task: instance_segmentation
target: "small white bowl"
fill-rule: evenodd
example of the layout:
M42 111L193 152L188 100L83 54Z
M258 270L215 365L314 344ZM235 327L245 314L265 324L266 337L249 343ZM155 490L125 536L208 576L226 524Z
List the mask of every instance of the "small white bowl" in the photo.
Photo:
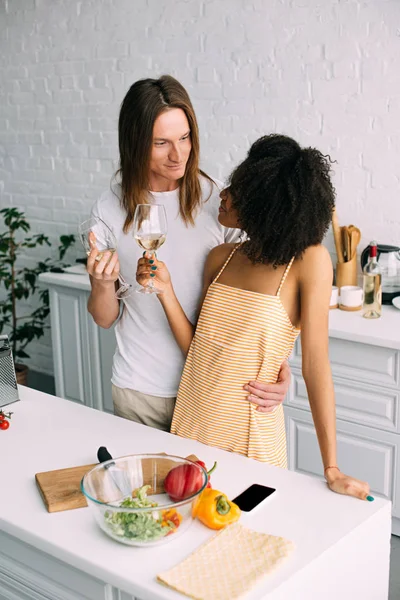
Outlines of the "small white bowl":
M400 296L398 296L392 299L392 303L396 308L400 310Z

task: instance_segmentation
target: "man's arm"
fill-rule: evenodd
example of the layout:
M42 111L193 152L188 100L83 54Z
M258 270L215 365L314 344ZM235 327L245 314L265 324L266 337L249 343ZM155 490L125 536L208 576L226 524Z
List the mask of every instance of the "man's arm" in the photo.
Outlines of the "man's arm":
M291 374L290 368L288 362L284 361L281 366L277 382L274 384L267 384L262 382L252 381L245 385L244 389L249 392L249 396L247 398L250 402L256 405L259 412L267 413L271 412L284 401L290 386Z

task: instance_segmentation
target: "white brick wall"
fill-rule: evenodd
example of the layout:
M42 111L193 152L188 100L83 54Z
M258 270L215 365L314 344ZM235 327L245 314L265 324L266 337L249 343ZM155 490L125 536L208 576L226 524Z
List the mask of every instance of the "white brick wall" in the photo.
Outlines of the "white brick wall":
M400 242L400 1L396 0L84 0L0 0L1 41L0 176L1 206L14 205L25 209L35 232L44 231L53 239L61 233L73 231L78 221L86 215L93 200L107 187L117 159L116 127L119 105L129 86L138 78L172 73L188 88L195 106L201 129L203 165L212 175L223 178L244 155L250 143L264 132L281 131L330 153L339 162L335 167L340 221L359 225L363 234L363 246L373 237L388 243ZM33 368L52 373L50 338L31 346Z

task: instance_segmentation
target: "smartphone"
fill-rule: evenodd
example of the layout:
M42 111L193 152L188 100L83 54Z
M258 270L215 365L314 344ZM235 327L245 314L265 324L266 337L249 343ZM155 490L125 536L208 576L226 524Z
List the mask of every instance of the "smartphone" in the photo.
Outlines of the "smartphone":
M259 504L274 493L277 489L257 484L253 484L235 498L231 501L238 505L241 510L245 512L249 512L255 508Z

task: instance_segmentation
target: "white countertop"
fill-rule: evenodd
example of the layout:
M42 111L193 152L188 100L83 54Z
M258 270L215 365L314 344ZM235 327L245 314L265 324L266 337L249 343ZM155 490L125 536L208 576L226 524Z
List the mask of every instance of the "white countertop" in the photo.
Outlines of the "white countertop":
M329 327L329 333L331 337L390 348L400 349L400 311L392 306L383 306L383 313L381 319L369 320L363 318L361 312L347 312L337 309L330 310ZM61 274L49 273L42 274L39 278L42 283L52 286L70 287L90 292L90 283L84 265L77 265L70 268L71 272Z
M85 291L90 292L91 288L89 277L85 267L83 264L78 264L66 269L64 273L55 273L49 272L40 274L39 277L40 282L47 285L65 287L84 290Z
M256 482L277 488L276 494L252 513L242 514L241 523L254 529L288 538L296 544L296 551L276 572L268 576L245 598L249 600L264 596L295 575L302 569L379 513L389 518L390 502L377 498L371 503L333 494L323 481L280 469L147 427L84 406L19 386L21 401L9 406L13 413L10 429L0 433L0 455L2 459L2 482L7 482L7 491L0 492L0 528L5 532L71 565L144 600L182 600L183 596L157 583L155 575L175 565L214 533L196 521L185 534L165 545L146 549L128 547L111 540L100 530L88 508L48 514L36 486L34 476L37 472L93 463L99 446L105 445L114 457L130 454L163 452L183 456L193 453L210 465L217 459L218 466L212 477L213 487L222 491L232 498L251 484Z
M330 310L329 325L329 333L330 337L379 346L396 349L400 349L400 310L392 306L383 305L382 310L382 317L378 319L366 319L362 317L361 311L353 312L348 312L338 309L334 309Z

